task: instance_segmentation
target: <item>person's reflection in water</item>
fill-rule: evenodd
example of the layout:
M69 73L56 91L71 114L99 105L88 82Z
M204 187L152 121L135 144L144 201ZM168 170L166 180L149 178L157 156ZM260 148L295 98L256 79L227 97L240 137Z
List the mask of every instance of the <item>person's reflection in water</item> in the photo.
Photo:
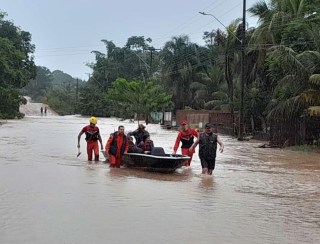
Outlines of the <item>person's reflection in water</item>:
M130 175L127 169L125 168L110 168L109 171L106 172L106 176L111 178L111 180L118 181L125 181Z
M202 189L206 191L211 191L215 189L215 186L214 177L208 175L204 175L200 177L199 187Z

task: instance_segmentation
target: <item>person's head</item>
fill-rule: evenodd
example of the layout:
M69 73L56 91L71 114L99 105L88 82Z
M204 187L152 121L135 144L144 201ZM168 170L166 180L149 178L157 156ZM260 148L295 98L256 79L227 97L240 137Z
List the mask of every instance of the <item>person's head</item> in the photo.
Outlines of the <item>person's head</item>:
M211 133L213 128L212 124L208 123L206 123L205 126L205 132L207 133Z
M131 136L127 136L127 138L129 145L130 145L134 144L133 139L133 137Z
M94 127L97 123L97 121L96 117L92 117L89 119L90 125Z
M183 130L187 129L188 127L188 121L186 120L182 120L180 123L181 126Z
M146 141L150 141L150 136L148 135L144 135L143 137L143 141L146 142Z
M120 125L118 128L119 135L120 134L124 134L124 129L125 131L124 126Z
M139 124L138 126L138 130L143 130L141 131L145 130L145 126L143 124Z

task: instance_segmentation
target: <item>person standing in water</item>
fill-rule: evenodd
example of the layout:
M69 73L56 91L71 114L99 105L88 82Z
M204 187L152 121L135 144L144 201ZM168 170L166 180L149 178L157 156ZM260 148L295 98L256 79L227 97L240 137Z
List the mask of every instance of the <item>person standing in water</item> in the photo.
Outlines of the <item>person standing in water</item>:
M81 137L85 132L86 137L85 139L87 143L87 149L88 161L92 161L92 154L93 152L95 156L94 160L99 162L99 148L98 141L99 141L101 146L101 150L103 150L103 146L101 137L99 129L96 125L97 124L97 120L94 116L89 119L90 124L84 127L83 127L78 136L78 143L77 147L80 148L80 141Z
M198 132L193 128L189 128L188 123L188 121L184 120L183 119L180 123L182 127L182 130L178 133L173 150L173 154L176 154L177 150L181 141L182 144L181 147L182 154L190 157L190 159L186 162L185 166L190 166L193 155L195 151L194 150L189 150L189 149L192 145L194 142L194 137L198 138Z
M201 162L202 170L202 174L207 174L212 175L212 173L215 168L216 154L217 149L217 145L218 143L220 147L219 149L221 153L222 153L224 149L224 145L220 138L216 133L215 135L212 131L212 127L213 127L210 123L206 123L208 124L205 124L205 131L201 133L200 134L198 138L190 148L191 149L188 150L193 151L195 147L199 144L199 157Z
M122 161L122 156L123 154L128 152L128 141L127 137L124 133L124 126L121 125L118 127L118 131L111 134L106 144L105 149L106 157L109 161L110 165L110 168L120 168Z

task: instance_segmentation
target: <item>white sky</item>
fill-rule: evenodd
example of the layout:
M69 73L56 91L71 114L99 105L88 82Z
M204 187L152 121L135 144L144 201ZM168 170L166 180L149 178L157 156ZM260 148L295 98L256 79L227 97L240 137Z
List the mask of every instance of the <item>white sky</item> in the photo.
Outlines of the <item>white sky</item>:
M92 70L84 64L94 62L95 55L90 52L94 50L105 52L105 47L101 41L102 39L111 40L118 46L123 47L130 36L140 36L149 37L154 41L150 44L157 48L162 48L165 42L169 41L172 37L187 34L193 42L204 45L202 38L203 32L219 28L224 30L223 26L212 17L200 15L199 11L212 14L226 26L230 24L232 20L242 17L243 0L161 0L157 1L137 0L120 0L116 1L108 0L5 0L0 0L0 10L8 13L7 19L12 21L23 30L32 33L32 43L36 45L35 59L36 65L48 67L51 71L58 69L76 78L87 79ZM247 18L250 26L254 26L256 22L247 12ZM247 9L253 5L257 0L247 0Z

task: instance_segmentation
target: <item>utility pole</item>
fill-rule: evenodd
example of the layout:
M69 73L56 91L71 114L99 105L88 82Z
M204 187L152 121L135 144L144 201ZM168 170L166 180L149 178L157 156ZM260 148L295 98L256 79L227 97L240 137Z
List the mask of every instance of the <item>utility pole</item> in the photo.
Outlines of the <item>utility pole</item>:
M78 99L78 90L79 86L78 88L79 84L78 86L79 80L77 77L76 82L76 101L75 105L76 111L77 113Z
M238 136L238 140L243 140L244 128L244 95L245 75L245 67L244 69L245 61L245 46L246 18L246 0L243 0L243 12L242 25L241 29L242 29L241 35L241 39L238 38L234 33L230 32L230 34L234 36L241 44L241 73L240 98L240 108L239 125ZM227 27L216 17L214 15L203 12L199 12L200 14L205 15L209 15L211 16L227 29ZM233 124L234 122L234 117L232 122Z
M243 0L243 15L242 24L241 53L241 73L240 102L240 106L239 123L238 140L242 141L244 138L244 125L245 127L244 120L244 99L245 79L245 67L244 69L245 63L245 51L246 25L246 0Z
M162 49L157 49L153 47L147 47L149 48L145 48L145 49L150 51L150 63L149 67L150 71L150 76L152 76L153 72L153 52L157 50L161 50Z

